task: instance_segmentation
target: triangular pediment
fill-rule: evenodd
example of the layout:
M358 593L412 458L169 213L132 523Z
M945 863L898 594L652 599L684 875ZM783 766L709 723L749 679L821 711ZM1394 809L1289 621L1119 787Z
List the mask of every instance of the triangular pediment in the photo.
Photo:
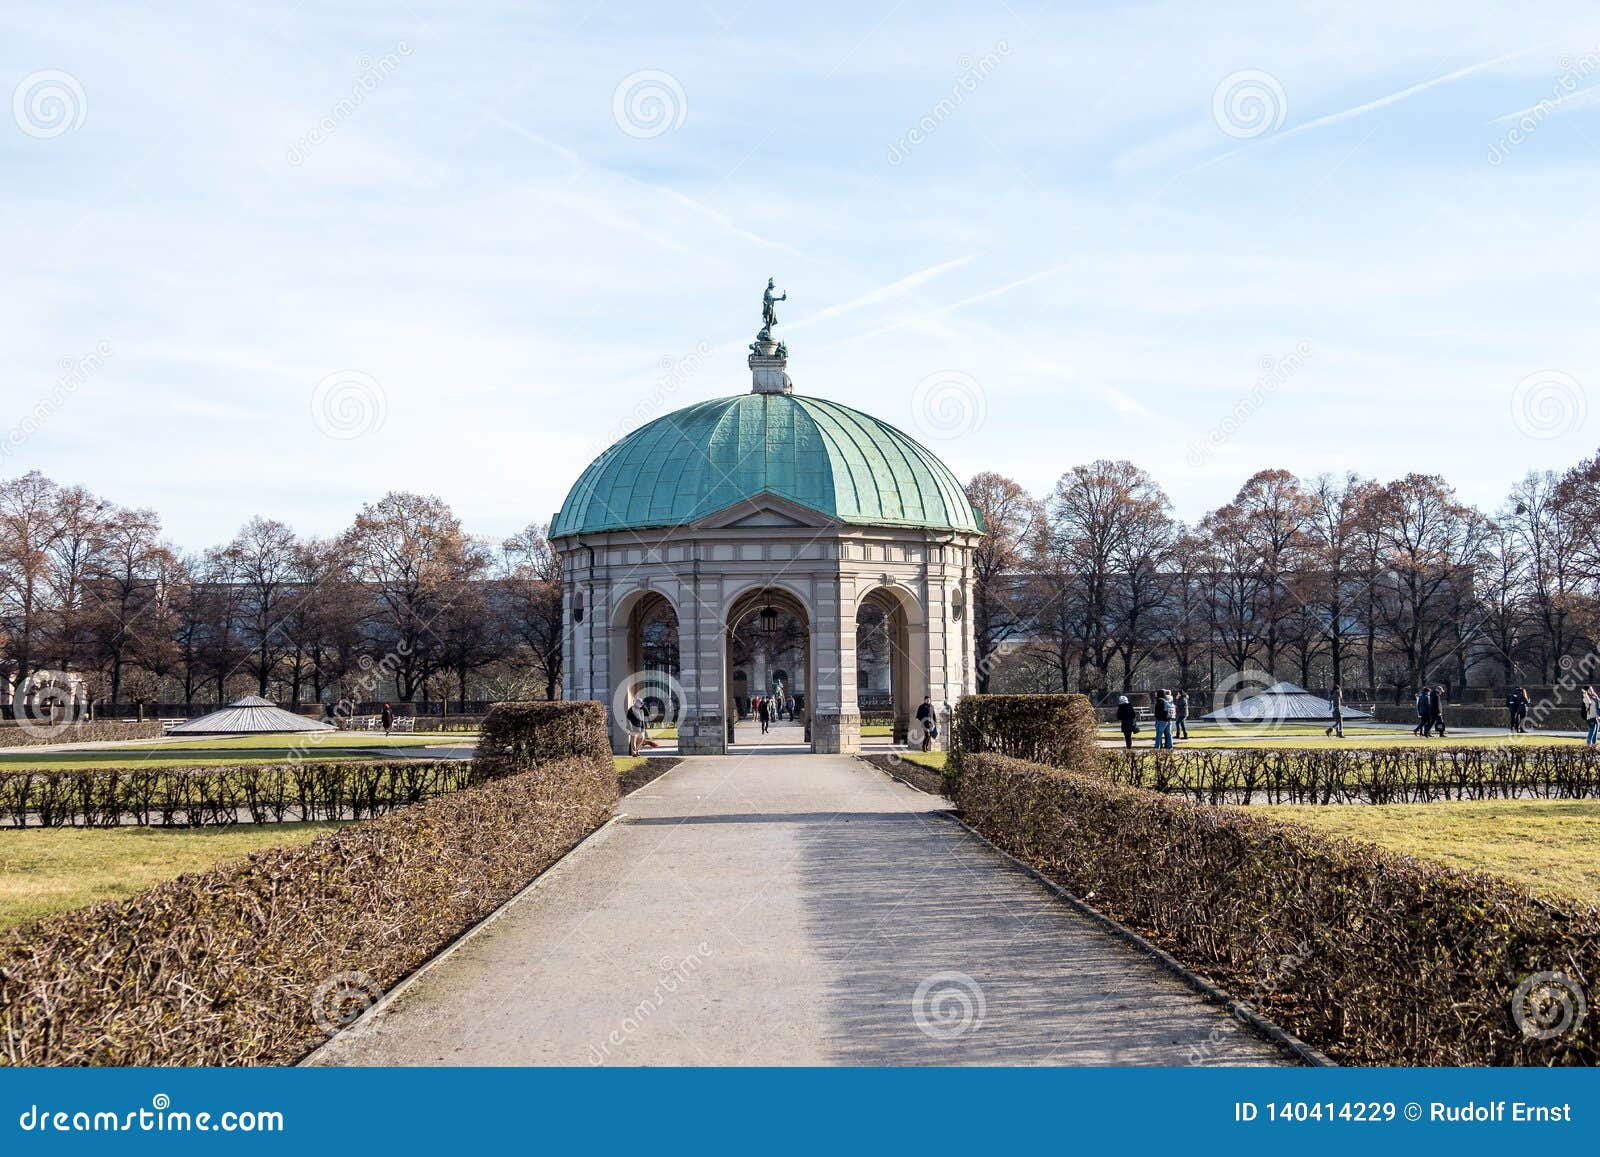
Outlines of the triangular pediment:
M813 529L839 525L838 521L808 507L776 494L764 493L742 500L697 520L695 526L700 529Z

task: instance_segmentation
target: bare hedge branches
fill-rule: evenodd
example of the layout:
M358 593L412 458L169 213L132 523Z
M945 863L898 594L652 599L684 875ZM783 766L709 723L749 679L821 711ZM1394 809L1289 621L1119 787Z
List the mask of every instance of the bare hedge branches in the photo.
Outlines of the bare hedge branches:
M951 764L958 769L966 755L979 752L1000 754L1050 765L1089 771L1099 766L1098 723L1094 709L1086 695L992 695L964 696L957 705L951 730Z
M14 725L0 725L0 747L25 746L45 746L69 743L136 740L159 738L164 734L164 725L158 721L130 722L97 720L75 722L60 732L47 731L38 735L30 729Z
M508 899L610 817L617 798L617 776L602 734L577 735L585 756L546 749L547 762L504 768L496 779L321 837L307 846L258 852L245 860L158 885L125 902L97 904L0 934L0 1064L226 1065L291 1063L326 1038L314 1011L329 982L353 974L379 990L391 987Z
M490 779L551 758L570 756L610 760L611 751L603 704L592 701L510 701L497 704L486 718L476 749L474 765L478 779Z
M1600 795L1600 755L1581 746L1508 746L1500 747L1469 746L1340 748L1333 750L1264 748L1103 751L1102 773L1115 782L1210 803L1327 804L1373 804L1528 798L1575 799Z
M0 824L15 826L201 826L294 821L365 819L463 788L472 780L472 764L466 761L400 759L384 761L324 761L297 763L285 760L253 764L168 768L135 764L115 769L0 770Z
M1259 1011L1343 1063L1390 1065L1594 1065L1600 1062L1600 1019L1590 1015L1547 1040L1522 1032L1512 1012L1529 979L1552 972L1593 995L1600 980L1600 913L1564 909L1493 876L1455 871L1374 847L1239 810L1203 806L1085 775L986 754L966 755L950 789L967 822L1004 849L1234 991L1252 992Z

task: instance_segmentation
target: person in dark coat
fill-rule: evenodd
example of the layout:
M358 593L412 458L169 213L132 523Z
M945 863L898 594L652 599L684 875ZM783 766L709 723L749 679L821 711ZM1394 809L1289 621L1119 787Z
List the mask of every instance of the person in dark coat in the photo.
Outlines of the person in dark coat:
M931 696L926 696L916 712L916 718L921 728L923 734L921 746L922 751L931 751L933 743L938 734L938 729L935 711L931 703Z
M1431 692L1427 687L1423 687L1416 693L1415 708L1418 719L1418 723L1412 733L1417 736L1425 736L1425 730L1430 726L1431 712Z
M1525 722L1530 706L1530 701L1526 688L1516 688L1509 694L1507 701L1507 705L1510 716L1510 731L1517 733L1525 732Z
M381 722L385 735L388 736L392 730L394 719L394 715L393 710L390 704L386 702L382 707L381 716Z
M1444 707L1444 690L1442 685L1437 685L1432 688L1430 695L1428 733L1436 732L1441 737L1446 736L1446 727L1443 713Z
M1189 703L1188 696L1184 690L1178 688L1173 697L1174 717L1174 739L1189 739L1186 723L1188 717Z
M1332 723L1325 731L1325 735L1330 736L1336 733L1339 738L1344 738L1343 727L1343 696L1341 686L1335 685L1330 693L1329 700L1331 712Z
M1126 695L1119 696L1116 711L1116 717L1121 730L1126 748L1131 749L1133 745L1133 736L1137 727L1137 713Z
M770 697L763 697L760 704L759 715L761 733L765 734L769 732L772 715L772 701Z

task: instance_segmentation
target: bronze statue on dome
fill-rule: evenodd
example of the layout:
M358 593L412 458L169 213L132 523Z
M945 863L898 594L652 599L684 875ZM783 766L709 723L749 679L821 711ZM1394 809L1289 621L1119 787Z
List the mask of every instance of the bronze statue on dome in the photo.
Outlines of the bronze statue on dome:
M774 293L775 284L774 279L770 278L763 294L763 326L758 335L758 341L765 342L771 341L771 330L778 322L775 310L775 302L786 301L787 295L786 290L781 296Z

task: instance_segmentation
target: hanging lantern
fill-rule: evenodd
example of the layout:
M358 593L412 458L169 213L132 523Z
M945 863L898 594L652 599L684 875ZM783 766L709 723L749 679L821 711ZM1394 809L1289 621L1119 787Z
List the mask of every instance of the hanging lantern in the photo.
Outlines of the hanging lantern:
M762 634L769 636L776 635L778 614L771 604L763 607L759 613L759 629Z

